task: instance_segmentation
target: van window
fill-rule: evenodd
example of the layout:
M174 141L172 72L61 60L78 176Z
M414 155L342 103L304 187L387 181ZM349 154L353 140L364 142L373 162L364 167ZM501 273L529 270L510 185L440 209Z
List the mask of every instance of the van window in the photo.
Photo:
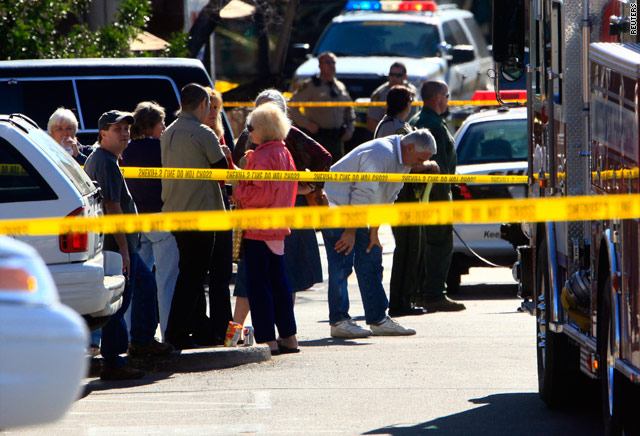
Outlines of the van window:
M168 77L151 77L137 76L135 77L108 77L96 79L82 78L76 80L78 95L81 105L83 124L82 130L97 130L97 122L102 113L114 109L124 111L133 112L138 103L145 101L154 101L165 108L167 125L175 119L174 112L179 109L179 91Z
M13 145L3 138L0 138L0 203L39 201L54 200L58 198L55 193L43 178L25 158L24 156L15 149Z
M67 79L63 80L48 79L10 80L4 79L0 80L0 113L6 114L19 113L26 115L38 124L41 128L46 130L49 117L59 107L70 109L77 115L76 101L72 81Z
M96 189L93 183L85 172L67 151L53 140L47 133L41 130L34 129L29 132L34 142L39 145L40 149L48 156L50 161L58 167L67 177L78 190L83 197L90 194Z

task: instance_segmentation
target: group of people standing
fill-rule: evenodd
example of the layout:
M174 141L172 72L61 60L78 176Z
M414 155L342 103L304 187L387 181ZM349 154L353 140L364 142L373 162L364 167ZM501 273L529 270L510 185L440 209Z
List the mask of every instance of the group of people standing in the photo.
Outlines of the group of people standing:
M220 114L222 99L218 91L190 83L181 90L181 109L177 119L166 129L164 108L153 102L141 102L132 114L114 110L100 116L98 144L85 149L76 141L77 122L71 111L60 108L51 117L48 128L52 137L70 152L101 187L106 214L228 210L233 202L238 209L260 209L315 205L355 205L452 199L449 184L432 186L370 182L299 183L291 181L243 181L227 184L223 181L156 179L125 181L118 166L239 169L255 170L405 173L411 172L454 173L456 157L452 139L442 118L447 106L448 90L444 82L427 82L421 90L424 108L408 122L416 92L406 81L406 68L398 62L391 67L389 82L375 92L377 100L385 99L388 108L374 128L375 138L344 154L344 144L353 134L355 117L352 107L312 108L288 111L285 97L273 88L260 93L237 144L225 144ZM295 294L323 280L315 230L280 229L246 229L243 234L243 252L235 283L236 307L232 315L230 297L232 274L232 232L181 231L107 235L104 249L120 252L127 280L122 307L102 330L101 352L104 358L101 378L106 380L138 378L145 374L129 365L119 354L150 356L170 353L174 350L222 344L229 320L243 324L250 310L257 343L267 343L273 355L299 352L294 308ZM352 338L373 335L411 335L416 333L390 317L444 310L464 310L464 306L447 298L445 281L452 251L451 228L442 225L432 231L429 227L394 227L396 242L389 302L382 283L382 249L376 228L322 229L329 269L329 316L332 337ZM350 101L346 88L335 76L336 55L325 53L319 56L320 75L310 79L293 96L292 101ZM358 326L350 317L347 279L355 267L369 329ZM153 338L159 321L163 335L163 343ZM204 288L208 276L209 317ZM370 120L379 115L372 109Z

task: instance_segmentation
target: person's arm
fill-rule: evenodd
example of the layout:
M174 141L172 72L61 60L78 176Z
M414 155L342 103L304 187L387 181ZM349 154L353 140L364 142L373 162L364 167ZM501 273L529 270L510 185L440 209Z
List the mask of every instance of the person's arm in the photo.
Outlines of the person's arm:
M378 246L382 251L383 247L378 236L378 227L370 227L369 232L370 241L366 251L368 254L374 246Z
M353 107L344 107L344 122L346 126L346 130L341 139L344 141L349 141L351 138L355 130L355 112ZM351 97L347 93L347 97L346 101L352 101Z
M290 138L293 145L300 152L299 154L305 154L309 157L306 168L298 168L299 171L307 169L311 171L329 171L332 163L332 155L318 142L303 132L293 127L289 132L287 140Z
M122 257L123 265L123 271L126 277L129 275L130 267L130 261L126 236L124 233L114 233L113 236L117 243L119 252ZM105 210L107 215L122 215L123 213L119 202L113 201L105 201Z
M247 150L251 149L251 139L250 134L247 129L244 129L236 141L234 149L232 153L232 161L239 164L241 160L244 156Z
M339 253L344 252L345 255L349 255L351 252L355 244L355 235L357 228L345 228L345 229L341 236L334 246L334 249Z
M317 133L319 128L318 125L310 120L302 114L299 107L289 107L289 113L290 117L297 126L305 129L313 134ZM294 93L291 99L291 102L306 102L310 100L312 85L309 81L304 83L302 88Z

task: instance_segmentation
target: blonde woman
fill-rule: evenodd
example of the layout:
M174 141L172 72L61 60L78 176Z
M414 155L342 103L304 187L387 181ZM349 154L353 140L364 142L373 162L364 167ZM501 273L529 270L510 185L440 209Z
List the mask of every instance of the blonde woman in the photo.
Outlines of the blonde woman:
M292 292L285 274L284 257L284 238L291 232L287 227L277 229L249 229L245 231L243 245L249 303L255 331L256 342L268 344L273 355L298 352L297 330L293 308ZM272 103L267 103L258 107L251 113L247 126L252 142L259 145L255 150L246 153L246 170L262 170L295 171L296 167L284 140L290 128L290 121L282 111ZM293 207L297 190L297 183L286 181L241 181L235 191L234 197L240 209L259 209ZM274 325L277 326L281 341L277 344Z

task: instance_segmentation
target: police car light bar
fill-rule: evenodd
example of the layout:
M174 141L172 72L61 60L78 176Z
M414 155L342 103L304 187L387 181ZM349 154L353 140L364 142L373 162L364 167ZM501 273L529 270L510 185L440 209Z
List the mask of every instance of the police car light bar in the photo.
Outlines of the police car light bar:
M350 0L345 7L345 11L358 11L356 10L369 11L396 12L396 11L409 12L435 12L437 9L436 2L429 0L414 0L402 1L382 0L378 1L364 0Z

